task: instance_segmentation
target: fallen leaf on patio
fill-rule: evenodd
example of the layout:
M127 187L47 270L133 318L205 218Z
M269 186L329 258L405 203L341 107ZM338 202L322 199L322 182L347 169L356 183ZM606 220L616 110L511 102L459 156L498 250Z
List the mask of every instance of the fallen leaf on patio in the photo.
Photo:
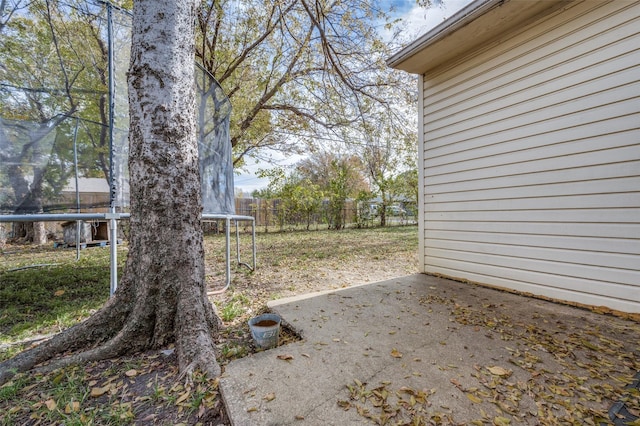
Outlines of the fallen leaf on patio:
M391 356L395 358L402 358L403 356L404 355L395 348L393 348L391 352Z
M266 397L262 398L268 402L273 401L276 397L275 393L270 393L264 396Z
M282 354L277 356L278 359L288 361L293 360L294 358L292 355L288 354Z
M310 358L310 355L306 353L301 353L301 355L307 358Z
M461 384L459 383L457 379L453 378L449 380L451 381L450 382L459 389L462 390L463 390L463 388Z
M348 401L344 400L340 400L336 402L338 403L337 404L346 411L350 409L351 405L352 404Z
M493 421L493 424L496 426L506 426L510 424L511 423L510 419L500 416L496 416Z
M295 418L297 420L304 420L304 416L300 415L296 415Z
M406 386L402 386L398 391L399 392L406 393L411 395L415 395L415 390Z
M253 412L257 411L257 407L251 407L247 409L247 412Z
M581 342L584 346L594 351L599 351L600 349L598 345L596 344L594 344L585 339L582 339Z
M495 375L500 376L510 376L512 373L512 371L504 369L504 368L498 366L494 366L492 367L487 367L488 371Z
M481 399L474 395L470 393L465 393L465 394L470 401L477 404L482 403L482 399Z

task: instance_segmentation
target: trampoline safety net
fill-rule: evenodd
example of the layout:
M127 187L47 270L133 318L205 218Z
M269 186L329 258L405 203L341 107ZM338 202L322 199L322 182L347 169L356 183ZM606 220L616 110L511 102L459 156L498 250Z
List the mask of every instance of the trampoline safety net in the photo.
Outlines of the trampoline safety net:
M129 63L131 32L131 15L108 2L85 0L6 0L0 10L0 215L95 212L113 208L118 212L127 212L129 204L128 164L128 100L126 74ZM229 132L230 103L217 81L200 67L196 66L197 129L204 214L234 214L233 173Z

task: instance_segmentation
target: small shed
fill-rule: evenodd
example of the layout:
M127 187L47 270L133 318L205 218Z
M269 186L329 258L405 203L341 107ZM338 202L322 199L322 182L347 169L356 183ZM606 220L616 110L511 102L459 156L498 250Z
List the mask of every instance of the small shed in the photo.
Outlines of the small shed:
M477 0L388 59L389 66L418 75L420 206L420 256L422 271L585 305L602 306L625 312L640 313L640 0Z

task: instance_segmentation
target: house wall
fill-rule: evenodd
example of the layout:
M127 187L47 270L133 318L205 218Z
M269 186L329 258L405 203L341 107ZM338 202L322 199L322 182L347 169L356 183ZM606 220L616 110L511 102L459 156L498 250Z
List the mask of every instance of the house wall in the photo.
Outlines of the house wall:
M597 1L575 2L530 25L501 36L474 53L426 73L418 84L422 92L421 145L422 181L424 185L421 228L424 271L590 305L601 305L628 312L640 312L640 1Z

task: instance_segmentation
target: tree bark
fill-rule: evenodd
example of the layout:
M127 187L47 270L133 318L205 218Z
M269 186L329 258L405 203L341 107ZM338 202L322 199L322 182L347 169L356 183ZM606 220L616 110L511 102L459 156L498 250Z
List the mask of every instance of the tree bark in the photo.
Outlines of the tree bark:
M4 223L0 223L0 250L4 249L6 244L7 234L6 226Z
M37 245L45 245L47 242L47 233L46 229L45 222L33 222L33 243Z
M220 368L215 358L214 336L218 333L219 321L212 305L207 299L204 269L204 250L200 216L202 211L195 118L194 51L194 26L197 0L135 0L134 5L132 52L128 81L130 102L130 157L129 161L131 198L130 241L129 254L121 282L115 294L102 309L84 322L64 331L41 345L0 364L0 385L16 372L34 369L45 371L71 364L107 358L141 350L162 348L174 343L181 372L188 374L197 369L213 376L220 375ZM74 354L51 361L57 355L72 349ZM50 361L46 366L37 366L46 361Z
M141 326L152 326L150 341L152 346L163 346L175 340L180 367L183 371L198 367L217 376L220 370L215 360L212 334L217 332L218 323L212 305L206 297L203 238L200 217L202 209L195 116L194 49L197 0L142 0L134 3L134 11L131 65L129 73L130 121L131 237L130 255L125 272L126 281L137 285L149 300L142 307Z

